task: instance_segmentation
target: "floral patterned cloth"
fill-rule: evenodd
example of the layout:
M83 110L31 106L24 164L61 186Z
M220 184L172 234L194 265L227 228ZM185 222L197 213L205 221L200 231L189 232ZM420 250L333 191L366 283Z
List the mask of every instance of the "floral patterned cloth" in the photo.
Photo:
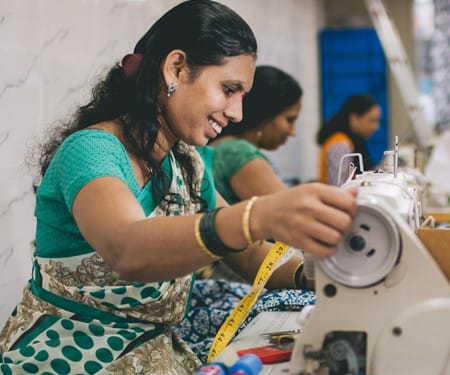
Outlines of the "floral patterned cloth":
M251 285L221 280L197 280L194 285L191 298L191 307L185 319L175 328L175 332L187 343L203 362L206 362L208 353L215 336L220 327L230 312L251 289ZM245 320L236 332L236 336L243 329L262 311L301 311L304 306L315 304L315 292L308 290L299 290L288 289L284 290L265 291L258 299Z

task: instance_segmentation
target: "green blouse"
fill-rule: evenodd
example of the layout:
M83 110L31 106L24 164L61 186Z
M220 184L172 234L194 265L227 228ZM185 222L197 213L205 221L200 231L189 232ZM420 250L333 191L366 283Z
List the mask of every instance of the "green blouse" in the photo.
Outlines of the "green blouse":
M110 176L119 178L125 182L142 207L146 215L150 216L161 201L161 197L155 197L152 187L152 179L141 189L134 176L129 157L121 142L112 134L101 130L87 129L75 133L66 139L55 154L37 191L35 214L37 220L36 239L36 255L43 258L74 256L90 253L94 251L81 234L72 214L72 205L75 197L83 186L92 180L104 176ZM209 171L204 170L202 180L202 196L208 203L208 207L215 207L215 192ZM172 178L172 165L178 165L172 161L174 155L168 154L162 162L162 167L170 181Z

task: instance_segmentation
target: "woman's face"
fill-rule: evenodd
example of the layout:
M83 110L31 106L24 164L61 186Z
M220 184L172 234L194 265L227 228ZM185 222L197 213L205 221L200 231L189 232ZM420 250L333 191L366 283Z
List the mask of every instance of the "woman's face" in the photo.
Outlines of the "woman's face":
M366 139L370 137L379 127L381 115L381 106L374 106L365 113L361 115L353 114L350 115L350 126L351 130L359 136Z
M261 136L258 143L259 147L269 150L275 150L285 143L286 143L289 137L294 137L296 134L296 121L299 115L301 108L301 99L299 98L297 102L286 108L276 116L263 122L259 128Z
M189 144L199 146L204 145L211 139L215 138L230 121L239 122L242 118L242 100L245 93L249 91L252 85L255 68L255 57L251 55L241 55L232 57L225 57L223 65L213 65L202 68L193 79L187 66L179 72L176 91L169 97L164 99L164 107L163 116L167 126L175 139L180 139Z

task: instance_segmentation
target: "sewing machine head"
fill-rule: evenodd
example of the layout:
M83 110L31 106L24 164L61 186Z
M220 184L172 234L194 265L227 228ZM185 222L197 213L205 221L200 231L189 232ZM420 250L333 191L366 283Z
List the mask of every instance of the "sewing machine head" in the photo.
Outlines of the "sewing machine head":
M421 222L421 205L417 187L404 172L397 169L395 152L388 155L384 170L362 171L358 174L352 173L342 188L357 187L359 209L351 230L339 244L337 252L329 258L314 259L314 268L317 303L295 345L290 366L290 374L325 374L329 375L396 374L450 374L450 338L448 324L450 313L450 286L439 267L415 235L415 230Z
M339 166L339 176L342 175L341 171L346 160L356 156L359 160L360 171L357 174L357 169L351 161L349 164L348 178L343 184L339 183L342 188L357 187L359 191L360 200L368 199L375 197L383 200L409 224L412 229L416 229L420 224L423 203L422 200L425 183L424 179L419 179L420 173L414 170L399 170L398 163L398 137L395 137L395 145L394 150L384 151L383 168L372 171L365 171L361 154L351 154L345 155L341 158Z

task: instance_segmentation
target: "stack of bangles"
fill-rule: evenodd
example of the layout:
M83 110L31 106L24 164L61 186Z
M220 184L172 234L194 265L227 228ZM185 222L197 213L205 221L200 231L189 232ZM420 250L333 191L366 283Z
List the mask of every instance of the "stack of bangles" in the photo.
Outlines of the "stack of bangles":
M230 255L242 252L246 249L235 249L228 246L221 240L216 230L215 223L216 214L224 207L220 207L202 214L197 217L195 224L195 237L198 244L207 254L217 259ZM250 216L251 208L258 197L254 197L249 200L244 209L242 220L242 230L247 243L248 247L253 247L262 243L263 241L256 242L252 239L250 231Z

